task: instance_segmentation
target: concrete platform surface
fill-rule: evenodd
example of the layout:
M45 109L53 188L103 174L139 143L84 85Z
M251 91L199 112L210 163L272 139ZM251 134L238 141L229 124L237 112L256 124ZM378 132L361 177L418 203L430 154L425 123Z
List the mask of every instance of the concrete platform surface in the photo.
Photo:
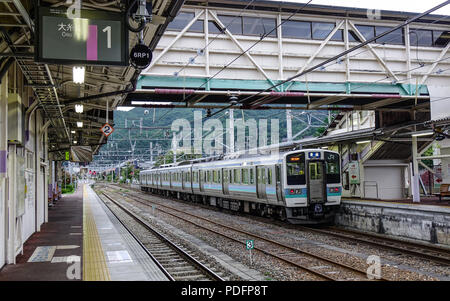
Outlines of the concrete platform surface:
M36 232L25 242L23 254L16 257L16 264L9 264L0 269L0 281L106 281L110 280L117 281L161 281L168 280L158 267L142 249L138 243L103 203L88 184L80 184L76 193L64 195L54 206L49 208L49 222L43 225L40 232Z

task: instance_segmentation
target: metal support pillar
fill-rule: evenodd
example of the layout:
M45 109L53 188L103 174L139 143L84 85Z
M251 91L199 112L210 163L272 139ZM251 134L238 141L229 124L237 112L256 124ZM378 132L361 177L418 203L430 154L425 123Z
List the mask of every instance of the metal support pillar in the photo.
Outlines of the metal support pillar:
M417 137L413 136L412 137L412 153L413 155L412 170L411 185L413 198L413 202L418 203L420 202L420 195L419 176L420 178L419 169L417 145Z
M287 142L291 142L293 138L292 137L292 121L291 110L289 109L287 109L291 107L290 103L286 105L286 113L287 131Z
M235 145L234 126L234 110L230 108L229 113L229 149L229 153L234 153L235 149Z

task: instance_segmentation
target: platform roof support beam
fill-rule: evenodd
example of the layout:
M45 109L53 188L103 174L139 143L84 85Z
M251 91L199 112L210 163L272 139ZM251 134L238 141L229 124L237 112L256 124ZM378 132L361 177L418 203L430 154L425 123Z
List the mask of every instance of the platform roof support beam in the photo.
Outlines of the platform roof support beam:
M305 64L298 70L296 74L301 74L311 63L317 56L328 43L330 40L338 30L340 30L345 21L343 19L331 32L327 37L319 46L316 50L309 58ZM291 82L286 89L287 91L293 84L293 82Z
M257 69L267 80L271 85L275 85L275 84L268 75L263 69L254 59L249 53L239 42L233 35L220 20L215 14L211 13L210 14L221 28L225 28L225 32L235 44L239 47L241 51L245 52L246 57L248 58ZM276 90L279 90L278 86L277 88L276 86Z
M373 48L374 47L370 44L365 45L376 58L378 61L392 78L396 80L398 83L399 79L398 78L393 72L387 65L384 61ZM353 31L355 32L358 37L363 43L367 41L354 24L350 21L349 22L350 26L351 26Z
M436 60L432 65L428 71L422 78L420 82L420 85L423 85L434 70L439 63L443 58L444 56L448 51L450 47L450 43L447 44L447 45L441 52Z
M419 179L420 175L419 172L418 155L417 138L416 136L412 136L412 151L413 157L412 168L411 185L413 197L413 202L415 203L419 203L420 201L420 192Z
M150 65L147 70L151 69L171 48L189 29L199 18L202 14L203 16L203 11L202 11L194 17L183 29L183 30L179 32L177 36L170 42L158 56L157 58L153 60L153 61Z

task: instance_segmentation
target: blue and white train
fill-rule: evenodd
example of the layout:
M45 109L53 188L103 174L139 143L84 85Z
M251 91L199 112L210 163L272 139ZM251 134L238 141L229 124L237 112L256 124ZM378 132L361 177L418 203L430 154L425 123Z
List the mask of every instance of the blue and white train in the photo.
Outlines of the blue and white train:
M175 164L162 166L140 172L140 184L142 190L189 201L199 202L205 204L231 210L279 218L295 224L312 224L333 222L335 213L340 205L342 192L340 158L339 154L335 152L321 149L307 149L265 156L260 155L240 158L234 158L226 157L218 159L185 161Z

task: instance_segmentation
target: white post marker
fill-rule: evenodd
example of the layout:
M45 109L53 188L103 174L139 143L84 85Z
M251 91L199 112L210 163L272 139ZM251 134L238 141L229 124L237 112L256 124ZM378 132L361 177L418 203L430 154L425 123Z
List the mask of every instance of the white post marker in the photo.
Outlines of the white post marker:
M249 252L250 265L253 265L252 260L252 255L251 251L254 247L254 240L246 240L246 249L250 251Z

